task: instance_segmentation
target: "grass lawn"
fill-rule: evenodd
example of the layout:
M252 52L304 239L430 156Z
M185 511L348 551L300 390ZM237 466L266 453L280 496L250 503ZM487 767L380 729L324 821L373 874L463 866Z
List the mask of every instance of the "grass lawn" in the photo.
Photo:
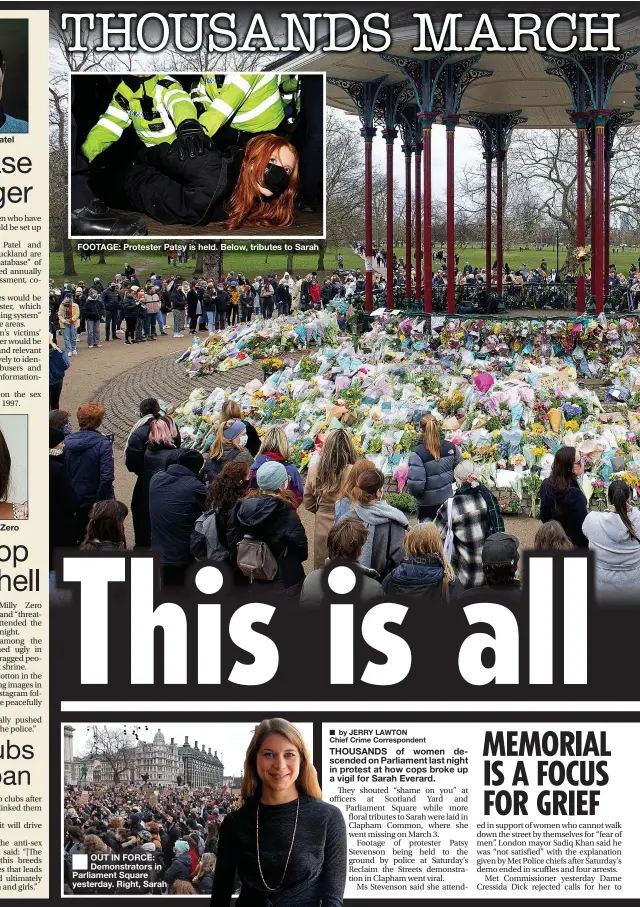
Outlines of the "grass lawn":
M129 262L141 277L146 277L155 272L164 276L170 272L165 253L150 251L124 253L106 252L106 265L97 265L98 255L94 254L91 262L81 261L78 253L75 257L76 274L70 278L74 283L81 279L90 284L97 275L103 283L112 278L114 274L123 271L125 262ZM286 255L282 254L258 252L225 252L223 258L224 271L241 271L250 279L267 272L282 275L286 268ZM555 248L547 247L541 252L531 249L521 252L518 248L505 250L504 260L516 271L524 261L529 268L537 267L544 258L550 268L555 267L556 257ZM319 272L320 277L331 274L337 266L337 254L343 254L345 268L363 268L363 260L349 248L327 250L325 257L326 272ZM317 268L318 253L301 253L294 256L294 276L301 276ZM485 263L485 252L483 248L474 246L458 249L461 268L468 261L472 266L483 267ZM609 259L626 275L632 262L638 265L638 248L627 248ZM49 260L50 275L59 286L65 278L61 253L50 253ZM192 275L195 262L194 257L185 265L175 265L170 270L187 278ZM395 247L396 256L404 258L404 247ZM560 266L564 260L564 250L560 249Z

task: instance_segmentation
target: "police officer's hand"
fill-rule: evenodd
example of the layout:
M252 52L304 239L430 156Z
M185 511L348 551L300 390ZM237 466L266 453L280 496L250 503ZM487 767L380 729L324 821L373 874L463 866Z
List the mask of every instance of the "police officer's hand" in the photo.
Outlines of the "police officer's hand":
M197 156L203 155L208 144L207 138L203 128L197 120L191 119L182 122L177 128L177 138L178 154L180 161L184 161L188 158L193 159Z

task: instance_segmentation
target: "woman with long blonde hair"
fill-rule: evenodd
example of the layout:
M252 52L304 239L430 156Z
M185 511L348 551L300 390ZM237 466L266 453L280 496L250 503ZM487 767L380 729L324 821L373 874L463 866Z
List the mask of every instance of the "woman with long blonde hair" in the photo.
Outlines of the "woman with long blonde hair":
M246 448L248 436L245 424L241 419L232 418L228 420L219 422L215 437L210 448L209 457L206 461L200 477L208 484L221 472L225 464L234 460L246 462L250 467L254 459Z
M325 438L319 460L312 462L309 468L303 499L304 509L315 514L314 539L314 568L323 567L326 560L327 535L334 522L335 516L335 504L348 473L358 458L349 432L344 428L338 428L328 433Z
M451 594L455 578L454 572L445 555L440 534L432 521L415 525L407 532L404 542L405 559L389 573L382 584L384 591L390 595L407 596L431 603L447 602Z
M408 470L407 489L416 499L418 519L421 522L434 519L441 505L453 495L454 469L461 460L460 450L454 443L441 438L439 423L433 415L428 414L421 419L420 426L423 434L422 441L414 449L409 458Z
M218 907L230 907L237 872L242 886L237 907L251 907L281 900L297 907L336 907L342 906L346 875L346 831L343 817L337 807L324 802L308 748L300 730L284 718L264 719L256 728L246 754L241 790L241 807L226 818L220 829L218 852L213 885L212 902Z
M229 200L224 207L228 217L224 225L229 231L247 227L275 227L280 228L290 226L294 220L294 203L299 181L298 170L298 152L287 139L271 134L263 134L253 138L247 143L239 178Z
M298 508L303 500L303 483L297 468L291 461L291 446L284 429L280 426L271 426L266 431L262 439L258 455L251 467L250 474L252 487L257 488L256 473L263 464L272 461L281 462L285 467L288 477L288 490L292 492L296 499Z

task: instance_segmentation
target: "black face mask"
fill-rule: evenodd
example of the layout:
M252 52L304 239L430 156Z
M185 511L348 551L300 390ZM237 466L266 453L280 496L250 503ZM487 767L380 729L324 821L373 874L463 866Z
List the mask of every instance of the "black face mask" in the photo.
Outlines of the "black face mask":
M264 187L273 193L273 197L277 197L284 193L288 187L290 182L290 177L285 168L277 164L269 163L264 171L263 182Z
M123 80L129 89L135 92L138 90L144 80L139 76L128 74L123 75Z

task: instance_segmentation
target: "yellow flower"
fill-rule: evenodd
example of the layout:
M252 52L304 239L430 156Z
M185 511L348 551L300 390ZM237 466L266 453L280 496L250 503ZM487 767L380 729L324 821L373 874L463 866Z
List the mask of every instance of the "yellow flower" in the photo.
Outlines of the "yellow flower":
M544 426L540 423L535 423L532 425L531 432L534 434L543 434L545 430Z
M579 427L579 423L574 419L570 419L572 420L568 420L565 424L566 429L570 431L577 431Z
M462 459L468 460L472 459L471 454L468 452L466 451L462 453Z

